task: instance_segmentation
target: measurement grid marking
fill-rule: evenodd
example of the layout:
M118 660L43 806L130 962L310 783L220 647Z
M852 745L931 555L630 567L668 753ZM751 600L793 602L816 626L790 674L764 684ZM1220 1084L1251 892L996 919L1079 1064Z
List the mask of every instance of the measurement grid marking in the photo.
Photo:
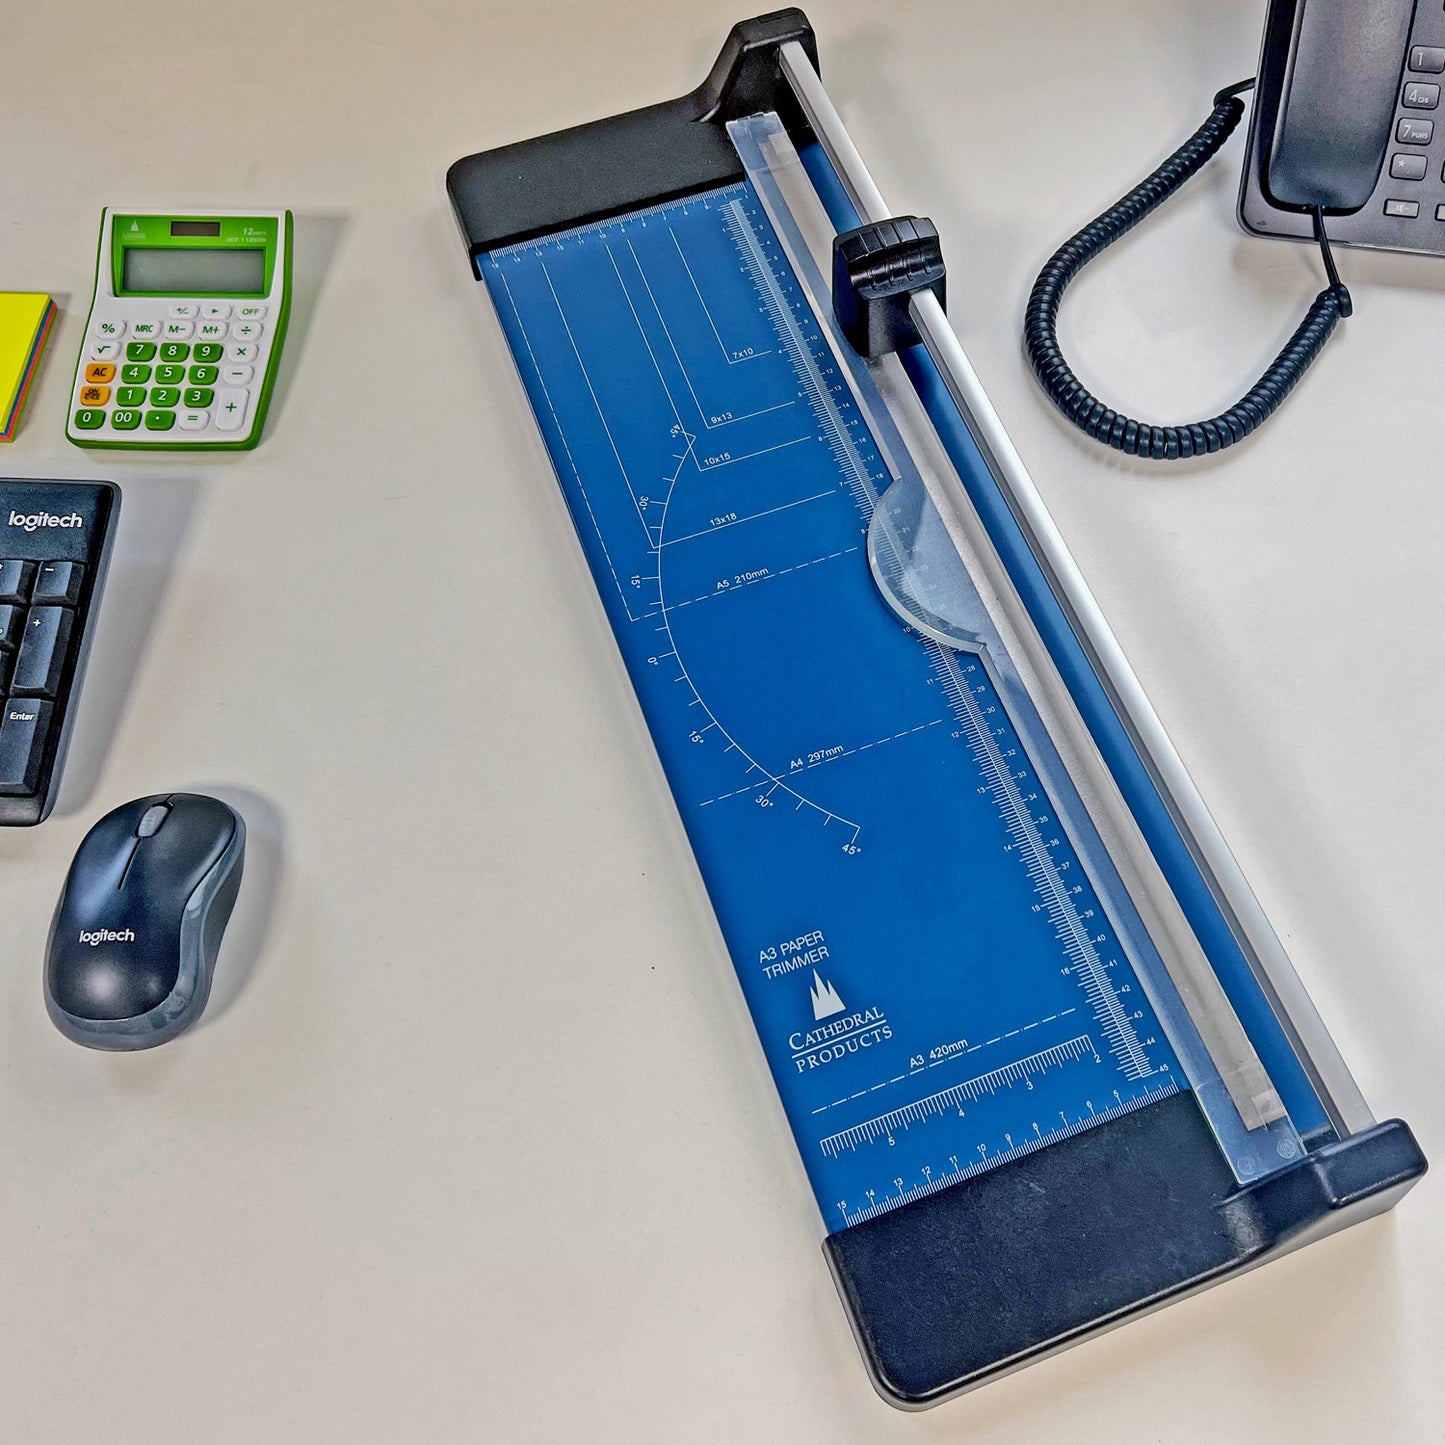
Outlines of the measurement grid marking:
M739 518L732 522L724 523L662 542L658 544L659 548L672 546L704 536L712 536L733 527L832 496L832 492L824 492L790 502ZM767 450L779 450L794 443L786 443ZM712 468L699 468L700 471L714 470ZM736 460L746 460L750 458L740 458Z
M878 1198L870 1191L864 1192L870 1203L857 1209L848 1208L845 1200L839 1206L845 1227L860 1223L992 1169L1079 1134L1098 1124L1122 1117L1148 1105L1163 1101L1179 1092L1179 1085L1170 1078L1166 1083L1150 1087L1134 1098L1097 1111L1091 1108L1086 1116L1047 1131L1040 1131L1036 1123L1034 1136L1001 1151L986 1154L968 1165L960 1165L940 1175L931 1175L918 1185Z
M670 609L666 601L662 578L661 553L666 546L707 534L697 533L674 539L667 539L665 535L666 521L673 497L684 467L690 458L699 474L706 469L698 462L695 450L695 437L686 431L675 401L622 276L611 247L604 247L640 335L646 348L674 419L677 430L685 440L687 450L677 459L678 466L670 477L664 479L667 490L662 501L659 522L655 524L643 523L647 536L649 552L657 559L658 570L655 578L658 592L658 609L649 615L662 617L662 626L657 629L666 633L670 651L658 655L661 659L672 658L680 670L676 681L687 686L692 695L692 705L700 707L708 720L704 726L698 729L699 733L715 729L727 741L726 751L737 751L747 765L747 772L756 771L764 776L752 787L768 787L767 797L780 788L796 800L797 809L808 807L823 816L824 826L836 822L854 830L846 846L853 847L861 833L860 825L835 813L787 785L778 774L763 766L753 755L740 745L732 734L722 723L701 696L681 655L667 615ZM635 250L629 239L628 244L630 252L676 360L691 391L692 385ZM617 451L612 435L588 376L564 313L562 319L600 418L615 456ZM762 516L833 495L829 492L797 500L755 515ZM622 466L621 457L616 457L641 520L641 509L637 505L637 498ZM562 309L544 262L538 258L561 315ZM766 451L774 451L796 443L790 442ZM739 518L739 522L757 518ZM693 391L693 401L697 404L696 395ZM782 408L767 408L763 410L776 410ZM746 457L733 460L748 460Z
M1110 1049L1128 1080L1136 1083L1155 1073L1084 922L989 727L969 686L960 678L958 665L937 643L925 641L933 656L934 671L941 679L1006 824L1009 835L1025 861L1028 876L1044 902L1052 926L1110 1044ZM982 658L974 654L978 667L985 667Z
M716 323L697 282L695 276L674 230L670 225L669 230L681 261L726 363L731 367L759 357L773 354L771 349L764 351L752 351L745 355L730 354L722 339Z
M560 252L570 240L585 244L591 238L605 241L614 230L621 235L630 224L647 231L647 220L678 211L686 217L693 207L707 213L747 190L746 182L736 182L718 191L680 200L664 201L630 212L625 217L599 225L596 221L588 222L549 233L544 238L515 242L492 251L489 255L494 262L504 260L517 262L541 253L544 248Z
M692 805L703 810L729 799L748 800L746 807L707 814L707 838L779 848L765 820L807 808L820 816L828 837L852 854L881 801L864 784L914 776L918 767L947 764L983 805L965 844L1014 905L1023 965L1040 970L1036 988L1023 980L1015 1003L982 1017L948 1008L927 1017L900 1012L893 1025L905 1045L916 1027L933 1035L920 1046L855 1059L792 1090L780 1065L779 1084L825 1216L850 1226L1180 1091L1170 1064L1152 1056L1157 1023L1129 997L1134 973L1102 902L1092 896L1092 861L1063 822L1016 726L987 656L959 655L928 641L911 664L882 651L911 707L892 706L862 736L926 712L930 720L859 743L782 753L785 737L730 693L713 698L757 751L748 751L701 695L692 671L708 686L707 658L681 656L691 634L686 625L675 635L672 612L864 550L847 544L870 519L894 472L881 438L876 456L865 381L849 375L804 280L795 284L754 192L745 182L693 200L694 232L682 220L690 208L680 202L575 231L584 256L553 259L554 238L514 248L530 273L514 295L493 254L489 277L500 279L521 341L568 464L558 466L589 518L614 586L628 624L653 619L631 637L615 623L627 660L660 744L680 731L710 745L681 753L712 760L696 768L667 759L671 782L692 780L700 793L735 780L739 785ZM683 535L667 536L667 526L707 521L693 514L705 484L700 475L741 462L755 464L718 481L708 509L733 518ZM817 785L863 821L844 818L796 787L807 772L852 757L854 767ZM775 412L740 441L757 449L738 455L701 439L713 429ZM797 1027L799 1016L769 996L776 1019L749 998L760 1036L772 1058L775 1028ZM803 604L787 589L770 590L744 615L791 618ZM1038 1051L953 1085L932 1070L963 1061L950 1075L986 1065L974 1052L1008 1060L1032 1041ZM546 341L557 398L549 392L519 311L530 305L539 343ZM706 544L662 557L665 550L746 523L761 524L707 551ZM740 416L702 409L697 388L759 409ZM667 403L659 406L625 321L629 312ZM775 359L752 372L718 371L705 336L712 334L729 368L764 355ZM839 990L850 1008L873 1004L862 981L844 971ZM721 334L756 338L758 349L734 360ZM629 497L646 535L645 552L636 555L627 513ZM708 614L696 623L710 639L737 614ZM935 741L877 755L873 750L927 731ZM927 1096L856 1124L859 1114L909 1099L920 1088ZM736 962L748 945L719 913ZM827 714L819 714L800 735L828 739ZM605 517L622 572L609 555L599 519ZM692 268L690 253L717 263L717 273ZM828 843L823 842L813 870L826 878ZM553 305L579 370L574 371L552 314ZM837 931L846 944L852 915L843 907ZM556 404L563 404L575 437L564 436ZM619 582L629 574L640 617ZM800 858L799 886L814 881ZM620 289L627 310L616 309L612 283ZM832 1121L807 1119L846 1106ZM596 493L590 497L579 468L585 466ZM818 917L838 948L829 914ZM600 394L608 394L611 417L603 416ZM897 1006L918 1004L905 989ZM947 890L945 868L931 884ZM813 505L837 497L838 509ZM668 585L683 595L669 604ZM569 317L557 287L568 292ZM708 297L697 282L708 275ZM776 770L759 760L773 754Z
M832 763L868 750L891 741L902 739L937 725L946 720L939 718L849 749L841 749L830 756L806 763L798 772L806 771ZM766 779L702 801L699 806L706 806L754 791L758 788L766 785Z
M860 1093L844 1097L810 1110L813 1116L827 1112L869 1092L874 1092L918 1075L928 1070L955 1062L983 1049L1041 1026L1056 1021L1076 1012L1076 1008L1070 1007L977 1044L953 1051L909 1070L908 1074L902 1074L875 1084Z
M935 1118L962 1111L962 1105L1028 1081L1031 1077L1086 1057L1098 1059L1091 1037L1083 1035L957 1084L885 1114L823 1138L818 1145L826 1157L837 1158L845 1149L851 1151Z
M859 458L836 403L822 379L814 355L801 336L796 319L779 290L778 283L764 257L755 232L746 215L741 200L730 200L722 209L723 218L748 273L821 423L825 442L847 480L847 484L866 520L871 516L879 491Z
M760 773L764 776L757 786L771 785L769 794L779 788L796 800L798 808L807 807L822 815L824 826L837 822L853 830L847 846L855 846L861 833L861 825L837 814L787 785L780 776L765 767L743 747L720 721L702 697L680 655L676 639L673 634L661 576L660 553L666 544L665 533L667 515L682 467L680 462L678 471L669 486L662 503L661 519L658 525L658 540L654 549L659 556L658 596L661 625L658 630L665 631L671 652L662 656L672 656L682 672L676 681L685 683L692 694L693 705L701 707L708 720L708 727L714 727L727 742L727 750L736 750L747 764L747 771ZM693 451L689 443L688 455Z
M630 622L639 621L632 611L609 551L601 528L581 478L572 451L538 362L529 336L504 271L497 267L497 273L503 285L510 306L556 430L574 477L577 489L583 500L623 608Z
M818 564L857 552L861 549L855 546L774 571L765 571L762 576L750 577L700 596L670 604L670 610L676 611L682 608L729 594L741 592L745 587L776 579ZM643 620L656 614L644 614Z
M698 412L700 422L704 430L711 430L772 412L793 404L791 401L730 418L725 422L711 422L708 413L702 407L693 383L640 260L629 238L627 243L637 270L682 376Z
M632 502L639 521L650 544L651 538L647 523L642 513L637 494L622 458L586 367L545 261L539 258L539 264L552 296L573 352L619 470Z

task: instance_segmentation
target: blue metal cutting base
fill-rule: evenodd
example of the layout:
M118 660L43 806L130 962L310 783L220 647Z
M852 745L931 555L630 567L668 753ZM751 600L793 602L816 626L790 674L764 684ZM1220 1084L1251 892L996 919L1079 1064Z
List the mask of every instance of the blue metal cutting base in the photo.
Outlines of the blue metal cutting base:
M906 630L878 596L863 547L875 500L892 480L752 188L745 182L639 214L495 252L482 264L693 846L827 1224L848 1226L1178 1090L1184 1079L1078 854L1080 843L1067 835L981 657L949 651Z

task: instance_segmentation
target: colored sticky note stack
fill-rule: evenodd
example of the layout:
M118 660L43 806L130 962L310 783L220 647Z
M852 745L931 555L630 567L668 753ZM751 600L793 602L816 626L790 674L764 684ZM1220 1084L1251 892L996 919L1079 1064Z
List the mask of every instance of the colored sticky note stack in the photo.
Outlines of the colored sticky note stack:
M17 430L21 412L56 311L53 301L46 294L0 292L0 443L12 440Z

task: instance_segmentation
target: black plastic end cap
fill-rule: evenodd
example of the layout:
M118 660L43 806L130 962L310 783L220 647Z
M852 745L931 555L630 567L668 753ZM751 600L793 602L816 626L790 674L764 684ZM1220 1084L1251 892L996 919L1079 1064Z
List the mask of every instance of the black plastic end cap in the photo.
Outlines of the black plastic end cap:
M806 127L792 92L782 75L778 55L783 45L796 41L802 46L815 70L820 68L815 34L805 13L795 6L734 23L706 80L692 95L697 120L723 122L767 110L779 110L790 133Z
M863 226L835 237L833 249L833 306L840 326L855 351L872 359L918 344L921 339L908 311L911 296L930 289L945 304L945 269L937 229L928 218L905 216Z

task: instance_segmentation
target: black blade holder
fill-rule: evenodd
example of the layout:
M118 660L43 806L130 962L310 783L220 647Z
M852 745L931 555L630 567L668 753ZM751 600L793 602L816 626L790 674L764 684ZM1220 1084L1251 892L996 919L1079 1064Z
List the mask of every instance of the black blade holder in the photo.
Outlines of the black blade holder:
M842 331L858 353L872 359L918 344L921 339L908 307L912 296L930 290L945 304L945 268L937 229L929 218L904 216L864 225L836 236L833 245L833 308Z

